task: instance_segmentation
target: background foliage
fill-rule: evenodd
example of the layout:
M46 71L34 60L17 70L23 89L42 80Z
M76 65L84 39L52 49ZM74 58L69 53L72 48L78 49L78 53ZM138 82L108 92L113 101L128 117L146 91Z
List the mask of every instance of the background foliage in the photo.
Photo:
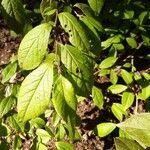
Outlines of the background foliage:
M81 1L57 0L27 1L15 0L1 0L1 13L11 30L17 34L21 34L23 38L21 42L16 56L11 59L9 64L3 68L0 86L0 135L1 147L16 149L20 149L25 139L31 139L31 149L37 149L42 150L47 149L49 140L53 139L58 150L67 149L74 149L71 143L80 140L80 135L76 127L80 125L81 119L76 115L77 106L80 100L88 98L92 99L94 104L101 110L105 110L113 114L113 118L106 122L99 121L92 133L101 137L105 137L112 132L116 132L118 137L114 137L114 142L117 150L124 149L143 149L150 146L150 131L149 127L150 121L150 106L150 76L149 72L150 62L150 11L150 2L147 0L143 1L131 0L85 0ZM139 103L145 104L144 113L139 113ZM22 80L17 79L17 74L21 74Z

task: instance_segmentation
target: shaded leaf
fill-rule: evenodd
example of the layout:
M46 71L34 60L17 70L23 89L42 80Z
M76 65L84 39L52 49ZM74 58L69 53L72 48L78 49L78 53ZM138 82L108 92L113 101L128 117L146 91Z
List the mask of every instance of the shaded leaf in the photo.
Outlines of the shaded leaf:
M18 33L22 32L25 24L25 20L26 16L25 11L23 5L20 0L2 0L1 4L3 9L2 10L4 16L7 22L7 23L11 28L13 30Z
M55 144L57 148L57 150L74 150L73 144L72 146L71 144L64 142L55 142Z
M64 45L66 46L61 45L61 60L64 65L64 66L67 70L67 71L71 77L68 77L68 78L71 82L75 88L77 94L83 96L87 96L92 89L93 83L93 76L92 72L93 66L91 61L86 54L81 52L81 51L74 47L69 45Z

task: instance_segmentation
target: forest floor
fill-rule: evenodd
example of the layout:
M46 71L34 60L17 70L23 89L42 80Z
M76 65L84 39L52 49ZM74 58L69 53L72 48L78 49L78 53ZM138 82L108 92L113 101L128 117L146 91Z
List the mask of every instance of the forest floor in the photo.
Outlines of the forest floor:
M76 150L111 150L115 149L113 139L113 137L118 136L115 131L113 132L108 136L104 138L100 138L92 133L92 132L96 125L102 122L107 122L113 120L113 122L117 122L115 118L111 112L110 113L110 108L105 108L107 109L100 110L95 106L90 98L83 101L79 102L77 112L78 115L81 119L81 124L78 128L79 131L81 135L81 140L73 143L75 147ZM10 36L10 32L6 25L2 19L0 19L0 73L1 75L2 66L4 66L9 63L10 57L16 53L19 46L19 44L21 40L21 36L15 37L17 38L13 38ZM104 79L100 79L100 86L107 86L108 82L107 78L102 78ZM54 144L52 141L49 144L49 149L53 150L55 149ZM144 111L143 107L144 103L139 103L140 108L141 106L141 111ZM26 147L26 150L27 150L28 145L24 146L22 147ZM108 104L109 102L111 107L111 101L108 101Z

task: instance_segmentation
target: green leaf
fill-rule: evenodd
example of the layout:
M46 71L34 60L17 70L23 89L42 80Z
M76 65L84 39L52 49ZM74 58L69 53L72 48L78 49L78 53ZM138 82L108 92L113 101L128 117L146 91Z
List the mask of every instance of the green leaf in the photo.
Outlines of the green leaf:
M38 137L40 142L44 143L45 144L51 139L51 135L46 131L43 129L38 129L36 130L36 134Z
M149 74L145 72L142 73L143 76L146 80L150 80L150 74Z
M69 118L74 122L74 121L76 117L75 113L76 111L77 104L77 100L75 94L74 89L72 85L66 78L61 75L59 75L59 76L55 83L53 93L53 99L52 97L53 104L55 108L57 113L64 119L67 123Z
M99 36L97 32L98 31L103 32L103 28L100 22L93 18L94 17L87 16L83 16L79 19L84 22L95 35L99 38Z
M117 74L114 69L111 69L110 74L110 80L112 84L116 84L118 80L118 78Z
M30 123L32 127L39 128L43 128L45 125L45 121L42 119L38 117L37 118L30 120Z
M121 71L121 75L123 79L126 83L126 84L130 84L134 81L133 80L131 73L127 72L126 70L122 69Z
M145 100L149 98L150 96L150 85L147 86L142 88L142 91L137 95L138 99Z
M118 94L126 90L127 88L127 86L120 84L115 84L117 85L112 85L107 89L110 90L112 94Z
M0 149L4 150L8 150L9 148L9 142L8 144L6 139L5 139L1 141L0 145Z
M8 97L4 99L0 102L0 118L1 118L10 111L15 101L15 98L11 96L9 97Z
M144 11L142 12L141 13L138 18L139 24L139 25L143 25L144 24L147 19L148 21L149 13L148 11Z
M83 96L88 96L90 91L92 91L93 81L93 74L92 72L93 66L91 61L86 54L74 47L69 45L64 45L66 46L61 45L61 60L68 72L70 77L67 78L71 81L71 82L75 88L77 94Z
M89 6L89 5L82 3L77 3L73 6L79 8L84 14L84 15L92 17L94 17L94 13L90 7ZM78 15L80 16L79 13Z
M115 138L115 144L116 150L144 150L144 148L139 145L136 141L128 139L122 138Z
M45 111L49 104L53 81L53 68L55 56L54 54L50 54L49 56L48 54L47 60L42 64L35 70L28 75L23 82L20 88L20 90L18 96L18 106L17 104L18 112L18 116L20 120L24 121L24 122L28 120L36 117L43 113Z
M119 130L119 136L120 138L124 138L133 140L129 134L128 134L124 131L120 129Z
M124 19L132 19L134 16L134 11L132 10L125 10L124 15Z
M13 145L12 145L14 150L20 150L20 149L22 145L22 139L18 136L20 135L16 135L14 141L13 140Z
M12 116L8 117L9 126L11 126L11 128L12 128L18 132L23 132L24 130L24 123L20 122L18 119L17 115L15 114Z
M111 109L113 113L119 121L122 121L123 117L123 115L127 115L127 113L124 109L123 105L122 105L118 103L113 103L112 107L111 108Z
M48 11L49 11L53 10L57 8L57 6L55 1L47 0L42 0L40 4L40 11L43 17L44 18L47 12Z
M13 63L12 63L8 65L7 66L2 72L2 83L4 83L8 81L16 72L17 68L17 63L15 62Z
M95 15L99 15L101 11L104 4L104 1L106 0L88 0L88 2L93 11L97 14Z
M19 47L18 54L18 59L20 67L26 70L30 70L35 68L40 64L44 57L45 56L48 45L49 40L49 36L52 28L50 24L46 23L44 23L34 28L26 34L21 43Z
M103 94L101 90L102 89L96 88L98 87L93 86L92 91L92 95L94 103L99 109L102 109L103 108L104 100Z
M57 148L57 150L74 150L73 144L72 146L71 144L64 142L55 142L55 144Z
M61 123L57 129L56 134L55 132L55 137L59 140L61 140L65 137L66 131L63 125Z
M96 128L98 133L98 135L99 137L103 137L109 134L116 128L116 124L112 123L100 123L102 124L98 124Z
M124 92L122 96L121 102L125 110L128 109L131 105L132 107L132 105L134 101L134 97L135 97L133 93L131 92Z
M100 23L95 19L92 17L86 16L82 16L81 18L80 16L80 20L83 22L83 26L87 32L88 40L89 38L91 48L91 52L96 56L100 54L101 50L101 43L100 38L97 31L103 32L102 31L102 27Z
M129 38L126 38L126 40L128 44L131 48L137 48L137 43L135 39L136 38L131 37L127 37Z
M121 43L115 43L117 44L113 44L113 46L116 50L120 51L124 50L124 45Z
M5 96L5 86L3 84L2 85L0 81L0 99L3 99Z
M102 70L103 69L109 68L113 66L117 60L117 58L115 57L108 57L102 61L99 66Z
M86 52L90 50L90 43L87 36L86 35L86 34L83 27L82 26L79 22L74 16L69 13L65 12L58 14L59 20L61 25L64 29L69 35L69 40L71 44L78 48L78 49Z
M121 123L117 124L117 127L122 128L120 129L124 131L128 134L141 145L145 147L150 147L150 130L149 126L150 122L150 113L143 113L135 115L132 116L128 119Z
M38 148L38 150L47 150L47 146L43 145L45 144L39 143Z
M111 37L106 40L102 42L102 47L105 49L109 47L113 44L117 44L121 42L120 35L116 35L112 37Z
M0 126L0 137L3 137L8 135L8 131L6 126L1 123Z
M1 4L2 6L2 10L5 20L6 18L7 23L11 28L13 30L18 33L22 32L25 24L25 11L23 7L23 5L20 0L2 0Z

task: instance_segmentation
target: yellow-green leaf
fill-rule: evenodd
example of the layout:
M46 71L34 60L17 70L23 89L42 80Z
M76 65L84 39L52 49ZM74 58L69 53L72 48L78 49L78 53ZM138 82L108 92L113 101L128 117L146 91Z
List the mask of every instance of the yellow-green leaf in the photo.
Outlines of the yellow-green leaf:
M92 91L92 95L94 103L99 109L102 109L103 108L104 100L103 94L101 90L102 89L96 88L98 87L93 86Z
M116 150L143 150L145 149L136 142L136 141L124 138L115 138L115 144Z
M116 128L116 124L112 123L100 123L102 124L98 124L96 128L97 132L99 137L103 137L109 134Z
M102 69L104 69L109 68L113 66L117 60L117 58L115 57L109 57L105 59L100 63L99 67Z
M126 90L127 88L127 86L120 84L115 84L117 85L112 85L107 89L110 90L112 94L118 94Z
M46 52L48 45L50 32L52 28L50 24L46 23L44 23L34 28L26 34L21 43L19 47L18 54L18 59L20 67L24 69L25 70L30 70L36 68L42 61L46 53Z
M86 52L90 50L90 43L86 34L83 27L82 26L76 18L71 14L67 12L63 12L58 15L59 19L61 25L64 29L69 35L69 40L71 43L73 45L79 49L79 50L86 51Z
M54 54L50 54L45 62L42 64L36 69L28 75L22 83L18 96L18 106L17 104L18 112L18 116L20 120L25 122L26 121L30 119L34 118L38 116L44 112L48 106L50 101L50 96L52 88L53 80L53 68L55 55Z
M129 108L130 106L131 108L131 104L132 105L134 101L134 97L135 97L133 93L131 92L124 92L122 96L122 97L121 101L123 106L125 110Z
M133 115L128 119L121 123L117 124L117 125L120 129L124 131L128 134L141 145L145 147L150 147L150 130L149 126L150 122L150 113L140 113L142 114Z

